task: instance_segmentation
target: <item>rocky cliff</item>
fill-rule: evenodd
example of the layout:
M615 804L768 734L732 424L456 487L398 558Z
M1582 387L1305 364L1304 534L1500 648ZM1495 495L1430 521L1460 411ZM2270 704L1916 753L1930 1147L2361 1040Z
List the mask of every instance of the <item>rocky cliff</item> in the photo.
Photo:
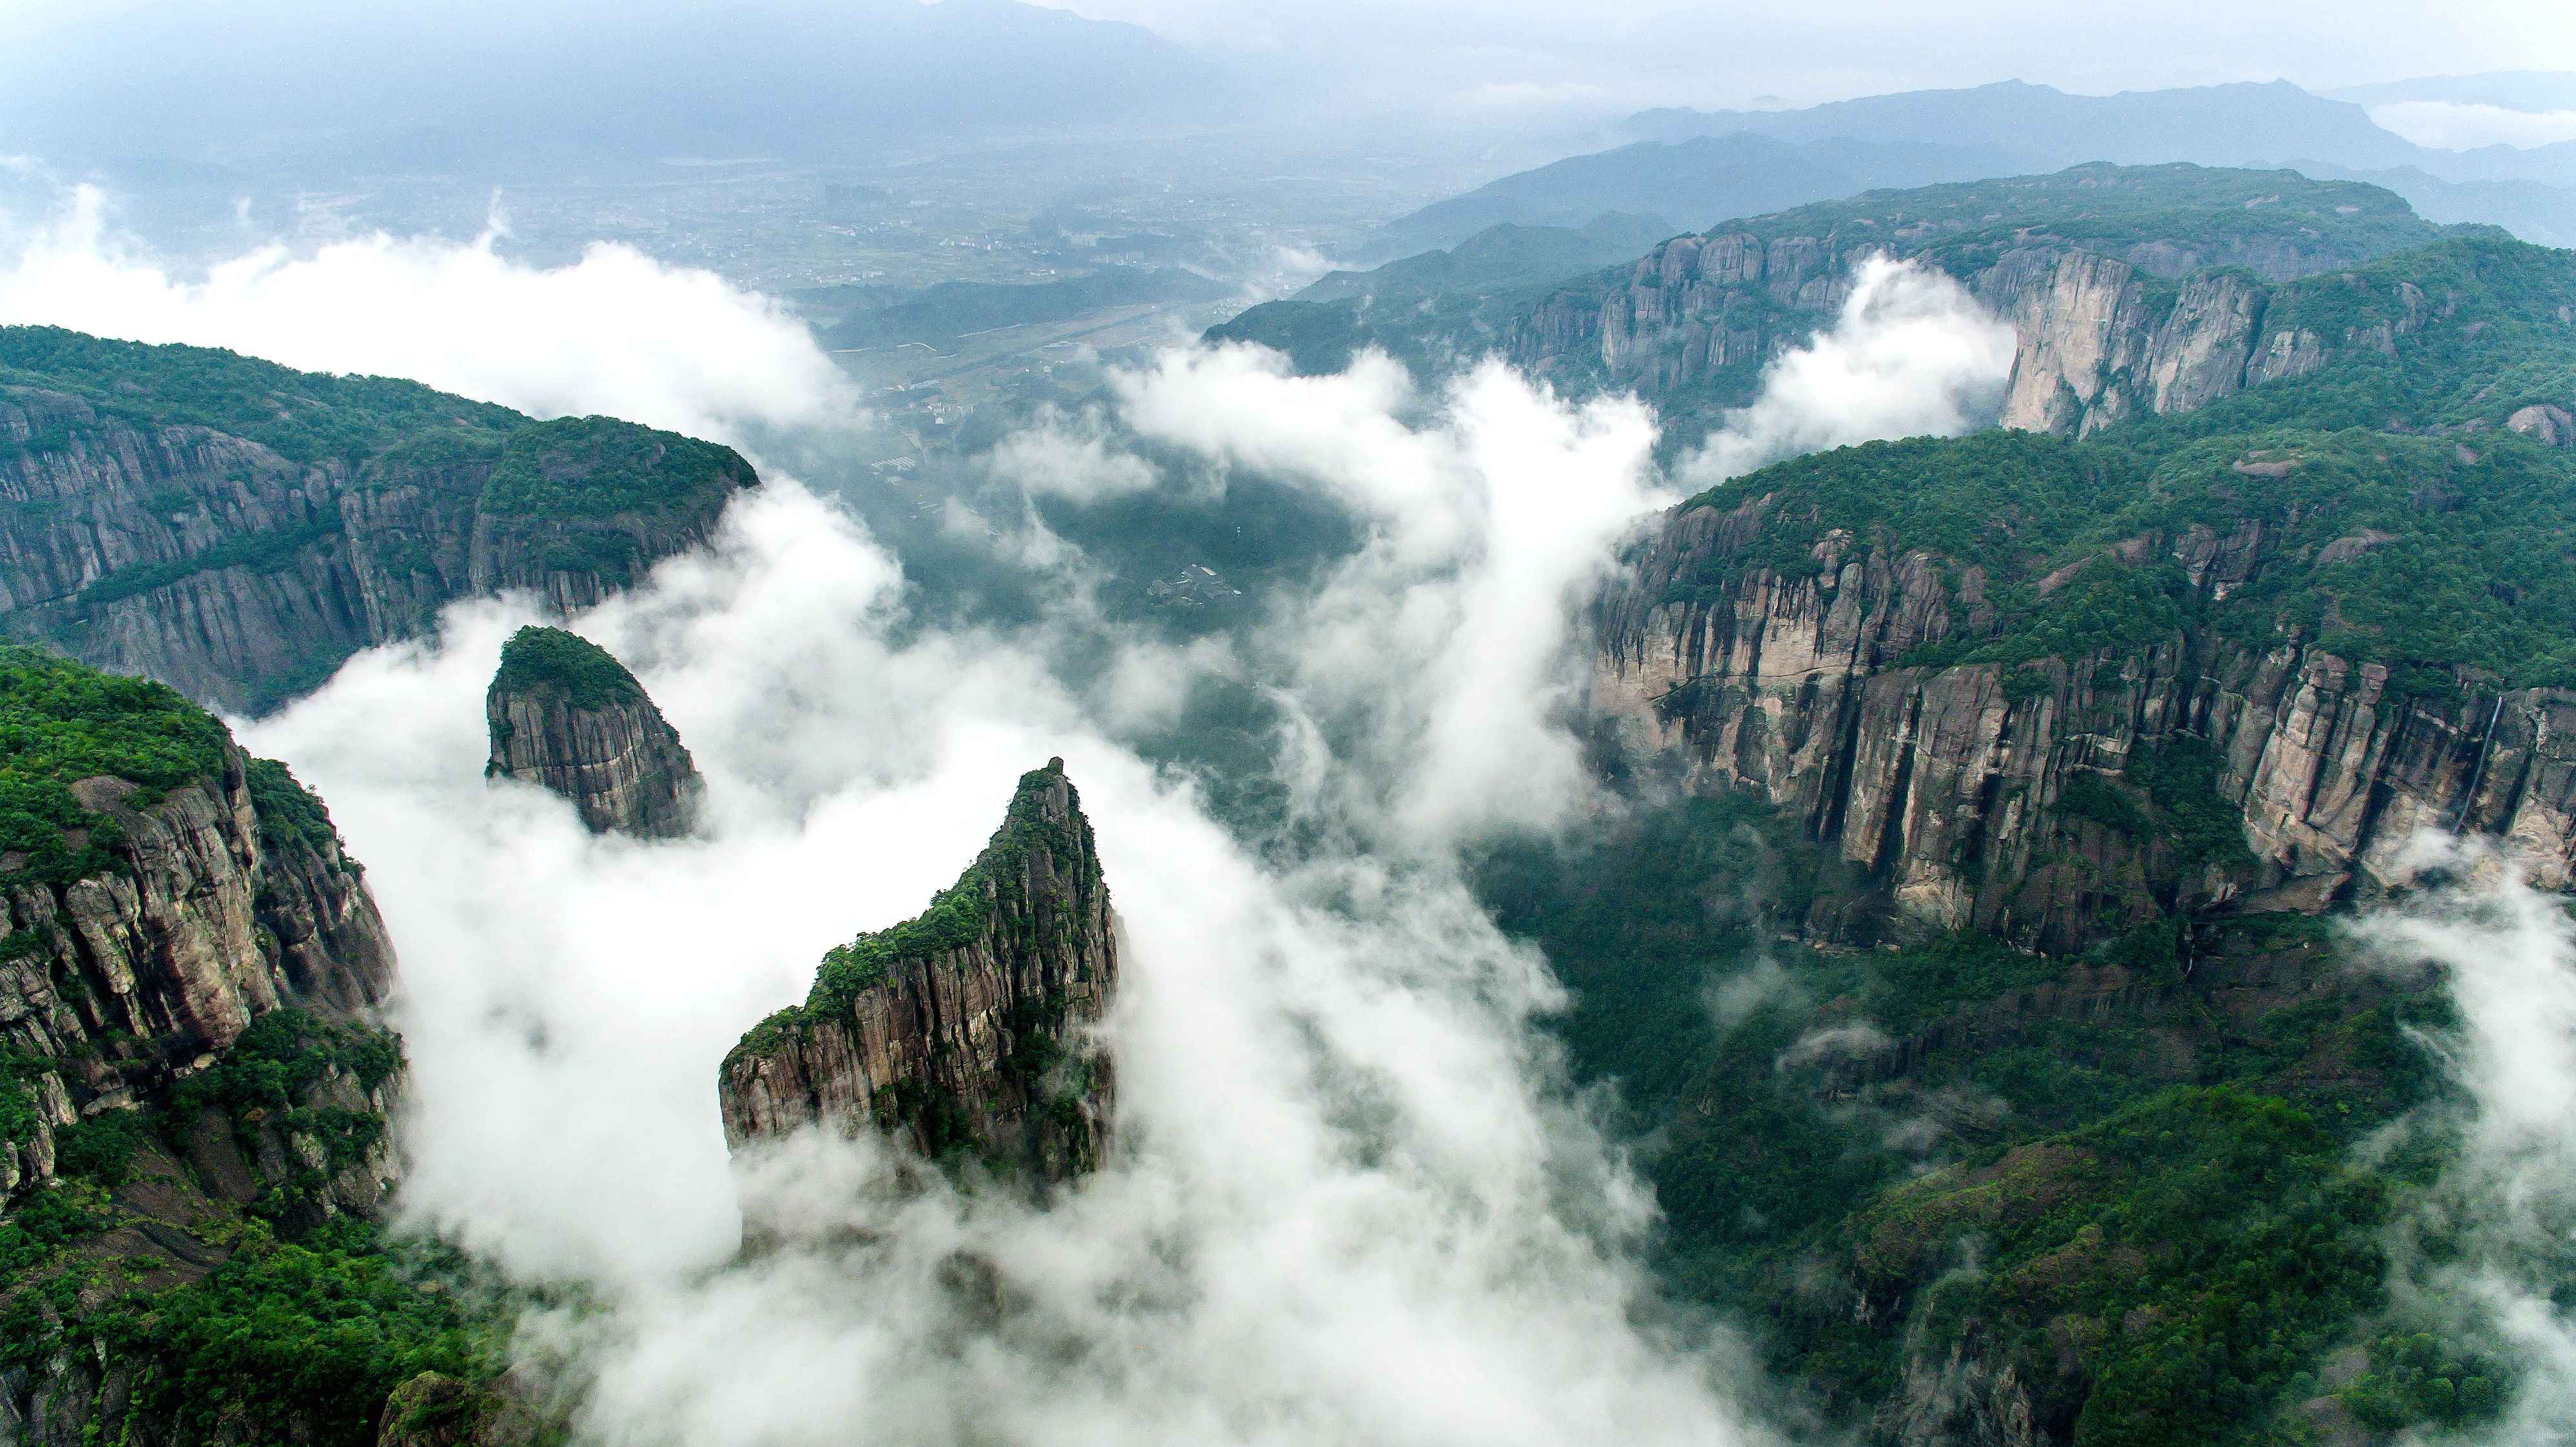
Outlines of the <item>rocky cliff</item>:
M319 377L202 349L108 343L46 328L0 328L0 632L36 640L103 668L157 678L216 708L256 711L312 687L357 649L425 631L446 602L505 589L528 589L562 610L582 606L634 581L656 560L705 542L730 495L757 479L731 450L603 418L535 422L506 410L379 379Z
M257 1020L283 1009L325 1021L351 1021L384 997L393 979L393 954L374 904L316 804L276 764L248 759L226 739L218 767L204 779L157 791L111 775L79 779L71 785L93 839L108 839L98 869L56 881L29 874L25 853L0 854L0 890L5 890L7 960L0 968L0 1039L32 1108L0 1157L0 1195L44 1181L55 1173L55 1131L106 1112L132 1109L218 1067ZM372 1213L392 1176L392 1157L379 1139L361 1159L339 1163L316 1205ZM328 1083L329 1103L349 1109L382 1110L383 1079ZM253 1156L284 1160L311 1154L311 1141L259 1138Z
M180 1400L172 1379L215 1369L168 1336L166 1322L216 1320L239 1299L207 1294L218 1279L233 1293L277 1261L279 1238L310 1240L323 1253L284 1263L309 1278L384 1210L399 1172L389 1125L401 1081L400 1044L370 1018L393 984L394 954L357 864L346 856L325 808L278 763L247 758L220 723L167 688L0 646L0 1217L0 1297L11 1325L0 1355L0 1444L52 1447L95 1441L251 1440L235 1403Z
M2222 212L2207 197L2157 214L2057 216L2043 197L1972 218L1948 213L1940 199L1955 188L1927 188L1667 241L1615 278L1561 290L1513 318L1498 334L1506 356L1529 370L1574 384L1629 388L1686 409L1748 400L1763 362L1830 323L1849 297L1855 264L1871 254L1908 258L1955 278L1989 311L2013 325L2017 349L2000 420L2009 427L2084 435L2134 416L2190 412L2247 389L2346 364L2379 365L2434 330L2472 339L2498 319L2484 311L2503 272L2521 287L2549 268L2548 253L2481 232L2438 242L2422 224L2345 228L2334 215L2265 216L2279 196L2249 195ZM2565 325L2576 288L2560 265L2544 316ZM2065 177L2107 181L2131 174L2116 168L2079 168ZM2537 411L2516 425L2528 433L2553 422Z
M2128 628L2118 644L2005 661L1940 665L1941 655L1999 635L2005 582L1982 566L1881 535L1876 546L1824 528L1793 571L1774 559L1781 494L1763 490L1732 505L1679 508L1642 544L1598 606L1594 700L1645 753L1678 759L1702 782L1757 791L1831 849L1848 879L1820 895L1805 931L1827 941L1973 926L2043 950L2069 950L2167 914L2217 906L2315 908L2390 880L2395 854L2419 828L2473 829L2506 839L2551 888L2576 874L2576 691L2506 686L2472 666L2411 673L2400 690L2386 661L2356 663L2298 627L2236 625L2224 604L2266 587L2309 587L2320 571L2372 547L2365 530L2321 547L2250 515L2224 535L2203 523L2148 529L2012 589L2040 617L2076 583L2170 588L2181 595L2168 623L2070 616L2059 629ZM2243 840L2185 837L2214 795ZM2105 593L2068 609L2140 611L2150 593Z
M1419 369L1459 369L1495 352L1566 390L1632 390L1657 402L1669 422L1703 427L1754 396L1764 363L1832 323L1848 298L1855 264L1873 254L1909 259L1956 279L2022 334L2013 425L2082 428L2146 407L2182 411L2286 368L2310 366L2341 339L2342 328L2317 329L2305 353L2293 327L2257 376L2246 331L2261 332L2263 301L2281 286L2434 242L2443 234L2383 188L2270 172L2167 166L2086 165L2055 173L1866 194L1747 219L1662 243L1637 261L1571 282L1528 290L1472 288L1409 307L1372 308L1363 300L1266 303L1211 331L1210 339L1258 341L1289 354L1303 370L1337 370L1361 346L1377 347Z
M963 1152L1011 1174L1058 1182L1099 1162L1108 1146L1113 1085L1110 1060L1092 1039L1118 978L1114 920L1089 825L1058 759L1021 778L1004 823L972 866L918 918L830 951L807 1003L775 1014L743 1038L721 1067L721 1103L727 1140L736 1149L816 1124L843 1130L875 1128L895 1133L933 1159Z
M508 777L544 787L573 802L593 833L616 832L651 838L678 837L692 830L704 784L680 738L626 667L597 645L560 629L523 627L507 642L486 699L491 748L486 777Z

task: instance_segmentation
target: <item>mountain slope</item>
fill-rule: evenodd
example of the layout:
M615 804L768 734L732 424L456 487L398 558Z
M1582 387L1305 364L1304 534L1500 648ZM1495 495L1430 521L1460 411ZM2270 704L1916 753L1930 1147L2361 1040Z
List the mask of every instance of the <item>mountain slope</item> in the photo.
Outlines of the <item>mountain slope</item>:
M1833 138L1800 143L1750 134L1699 137L1670 143L1651 141L1554 163L1494 181L1467 193L1420 209L1381 228L1381 241L1391 246L1448 246L1496 224L1578 228L1609 211L1671 216L1696 226L1879 189L2037 170L2029 156L1990 146Z
M401 381L303 373L214 350L111 342L50 328L0 327L0 632L42 642L102 667L158 678L217 708L258 711L314 686L357 649L424 632L447 601L508 588L530 589L558 608L582 607L636 580L657 559L705 542L730 496L757 478L733 450L603 417L542 422Z
M1337 270L1295 293L1295 301L1317 302L1369 296L1436 296L1450 293L1518 288L1564 280L1632 257L1681 229L1660 218L1609 210L1578 227L1530 226L1506 222L1484 229L1451 247L1402 258L1365 271Z
M2027 362L2017 383L2015 422L2055 427L2159 405L2194 405L2243 383L2251 363L2236 352L2251 340L2267 284L2354 265L2440 236L2386 191L2347 182L2316 182L2289 172L2087 166L2039 176L1880 192L1793 210L1666 242L1635 263L1550 288L1442 298L1411 309L1372 309L1357 301L1269 303L1210 331L1211 340L1253 340L1286 351L1302 370L1335 370L1359 347L1376 346L1418 368L1443 372L1492 351L1566 389L1632 388L1654 400L1683 437L1711 425L1721 409L1751 400L1769 358L1830 323L1848 297L1853 264L1871 253L1917 258L1958 278L1987 306L2017 321ZM2071 380L2082 397L2072 418L2062 417L2056 382ZM2075 340L2086 327L2098 332L2090 352Z
M720 1100L727 1140L736 1150L810 1126L895 1132L933 1160L968 1155L996 1170L1041 1182L1059 1182L1097 1165L1108 1147L1113 1084L1110 1060L1087 1035L1105 1013L1118 971L1113 918L1090 827L1058 759L1022 777L1003 824L971 867L919 917L827 953L808 1001L772 1015L744 1037L721 1067Z
M372 1442L387 1394L419 1371L490 1376L507 1323L450 1289L473 1286L463 1261L424 1244L390 1245L376 1231L400 1166L389 1128L402 1083L401 1043L369 1014L393 986L394 957L372 899L322 805L279 764L245 757L218 721L162 685L106 675L25 648L0 645L0 1064L0 1436L33 1447L124 1441Z

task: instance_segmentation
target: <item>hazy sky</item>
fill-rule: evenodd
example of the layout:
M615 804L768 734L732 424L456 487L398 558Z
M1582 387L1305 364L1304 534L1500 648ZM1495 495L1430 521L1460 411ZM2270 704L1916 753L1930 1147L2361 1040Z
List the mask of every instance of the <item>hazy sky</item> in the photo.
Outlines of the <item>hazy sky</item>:
M1369 67L1405 68L1471 96L1480 84L1493 104L1594 92L1607 102L1741 104L1766 93L1802 103L1909 88L1968 85L2015 77L2090 92L2282 77L2315 88L2427 75L2526 69L2576 69L2576 7L2557 0L2204 0L2095 4L2050 0L1810 0L1367 0L1055 0L1087 16L1132 21L1205 52L1340 52Z
M1267 63L1304 75L1319 92L1421 101L1470 110L1607 113L1652 104L1736 105L1770 94L1799 104L1891 90L2019 78L2089 92L2281 77L2318 89L2416 76L2507 70L2576 70L2576 7L2559 0L2247 0L2164 0L2164 4L2076 4L2061 0L1808 0L1268 0L1044 0L1090 17L1134 22L1219 60ZM217 10L246 35L299 9L295 0L0 0L0 43L66 22L96 26L104 13L138 30L173 9ZM545 0L509 7L469 0L433 7L377 0L368 8L429 13L469 33L505 14L517 26L548 12L578 14L595 0ZM687 9L694 0L648 1L639 10ZM298 25L282 22L276 43L291 47Z

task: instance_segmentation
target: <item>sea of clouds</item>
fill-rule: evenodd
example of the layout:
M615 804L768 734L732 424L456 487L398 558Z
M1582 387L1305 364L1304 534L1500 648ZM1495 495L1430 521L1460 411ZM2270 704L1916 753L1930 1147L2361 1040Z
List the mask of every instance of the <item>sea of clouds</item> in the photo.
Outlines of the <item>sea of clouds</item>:
M664 562L640 588L567 621L632 664L710 777L703 837L655 844L591 837L552 795L483 778L482 693L507 632L537 615L524 597L457 604L434 637L363 653L311 697L240 731L323 793L395 932L403 979L391 1011L411 1054L404 1222L456 1238L527 1281L579 1283L581 1305L532 1316L526 1343L583 1387L582 1435L615 1444L1765 1442L1743 1350L1721 1327L1658 1302L1641 1264L1655 1203L1567 1083L1541 1021L1563 998L1541 955L1495 929L1462 879L1461 852L1498 833L1558 829L1598 805L1573 728L1583 681L1582 601L1629 530L1679 492L1818 445L1979 425L2010 370L2011 334L1943 278L1873 260L1835 323L1773 363L1763 395L1666 479L1655 466L1652 414L1629 398L1572 404L1497 364L1434 387L1376 356L1313 378L1256 349L1178 346L1115 374L1113 404L1088 418L1038 417L995 450L994 472L1059 500L1200 495L1239 468L1309 487L1358 521L1360 545L1240 630L1184 647L1116 631L1086 604L1079 556L1027 521L995 545L1031 571L1063 570L1059 614L1014 628L914 627L903 566L831 493L771 460L708 550ZM825 947L914 914L981 847L1023 770L1063 756L1094 826L1121 925L1116 1159L1042 1210L1000 1194L900 1186L886 1144L814 1135L729 1158L716 1112L716 1066L746 1027L803 995ZM492 246L375 237L178 273L114 231L93 192L8 228L0 319L233 347L301 367L396 374L543 415L597 411L737 439L854 427L855 393L786 311L717 277L609 246L552 269L509 261ZM2359 928L2388 968L2443 967L2463 1024L2438 1040L2471 1107L2451 1198L2482 1226L2449 1280L2530 1363L2508 1442L2554 1442L2576 1398L2576 1331L2530 1263L2566 1243L2576 1143L2576 950L2563 909L2494 860L2426 845L2432 886ZM1306 830L1301 848L1255 847L1214 818L1191 779L1145 760L1126 740L1206 675L1253 682L1279 707L1278 781ZM1109 632L1095 676L1062 677L1066 638Z

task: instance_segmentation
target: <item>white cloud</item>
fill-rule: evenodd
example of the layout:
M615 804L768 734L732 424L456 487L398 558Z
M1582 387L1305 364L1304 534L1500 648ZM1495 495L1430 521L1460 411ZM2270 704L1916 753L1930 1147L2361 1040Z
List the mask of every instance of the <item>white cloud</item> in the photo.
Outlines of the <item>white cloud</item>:
M998 475L1023 487L1033 495L1059 497L1086 503L1151 491L1163 481L1155 469L1143 459L1118 448L1108 439L1106 422L1095 408L1068 416L1051 409L1028 426L1006 437L990 454L989 464Z
M639 589L570 621L633 665L710 776L710 834L656 845L591 837L552 795L483 779L482 689L525 599L459 604L436 637L360 655L312 697L240 731L250 748L289 760L328 800L395 932L403 978L393 1009L411 1056L403 1208L525 1276L583 1281L596 1310L536 1322L592 1384L587 1430L623 1443L988 1442L1747 1442L1727 1385L1741 1362L1723 1337L1640 1327L1647 1198L1565 1093L1534 1016L1561 1001L1541 958L1493 929L1432 837L1474 822L1536 775L1568 788L1572 745L1545 715L1566 633L1563 605L1642 498L1649 427L1633 406L1569 409L1499 373L1427 400L1385 368L1307 386L1234 354L1190 353L1125 397L1212 462L1252 460L1307 477L1371 518L1376 537L1320 617L1343 636L1315 654L1283 614L1252 653L1116 639L1097 687L1053 680L1054 630L1098 625L1079 609L1021 637L906 626L898 567L843 513L780 473L731 509L713 549L665 561ZM1054 1209L889 1189L884 1145L808 1138L736 1163L722 1144L714 1072L744 1028L803 993L826 946L916 912L981 846L1020 771L1060 753L1085 794L1123 922L1126 981L1115 1018L1124 1154ZM839 403L765 308L711 281L605 251L571 268L519 268L481 248L376 239L298 259L264 252L184 282L108 238L92 206L22 247L0 290L8 314L417 377L536 410L594 409L684 426L828 424ZM1400 800L1421 851L1382 858L1330 846L1284 863L1247 852L1179 784L1108 740L1180 707L1168 675L1276 669L1338 728L1387 747L1296 754L1318 808ZM950 1287L962 1251L999 1274L1009 1310L980 1316ZM735 1258L746 1209L788 1239L756 1260ZM1365 669L1348 650L1376 625L1394 629Z
M1855 264L1851 291L1834 325L1774 359L1765 370L1759 397L1733 414L1681 468L1684 481L1703 488L1789 456L1871 440L1921 435L1956 435L1991 423L2010 374L2015 334L1947 276L1916 265L1873 255Z
M2457 1035L2424 1038L2445 1060L2472 1106L2463 1144L2436 1197L2454 1244L2428 1283L2442 1308L2484 1312L2483 1333L2502 1339L2521 1367L2520 1391L2488 1440L2514 1446L2569 1442L2568 1424L2576 1419L2576 1320L2560 1304L2571 1243L2576 1243L2576 927L2562 898L2530 886L2518 865L2484 844L2428 833L2413 841L2400 862L2401 876L2421 887L2416 897L2358 920L2353 931L2380 961L2400 969L2437 965L2459 1015Z
M406 1205L522 1271L578 1275L602 1291L606 1313L563 1325L596 1382L590 1429L610 1441L711 1444L879 1441L1553 1443L1602 1435L1644 1442L1746 1441L1725 1393L1726 1350L1644 1334L1628 1316L1644 1285L1630 1254L1647 1210L1593 1131L1565 1107L1530 1016L1558 998L1540 959L1497 934L1453 875L1332 853L1283 869L1248 856L1177 787L1101 737L1033 659L994 639L884 640L890 567L838 514L783 479L735 507L715 554L666 564L643 590L574 621L634 664L711 776L712 838L657 846L590 838L550 796L481 781L480 689L514 615L506 604L458 609L440 642L367 655L312 698L245 732L250 747L286 756L330 801L402 944L405 993L397 1008L415 1063ZM717 1128L714 1067L741 1029L802 993L824 945L915 911L996 824L1013 775L1053 753L1065 756L1095 825L1124 928L1125 984L1114 1025L1127 1156L1050 1211L885 1189L880 1146L805 1140L730 1172ZM962 1250L999 1273L1009 1310L980 1320L942 1283ZM739 1187L791 1245L729 1266Z
M1317 781L1357 786L1337 807L1353 818L1371 814L1383 837L1435 848L1492 828L1549 828L1591 790L1562 714L1582 679L1573 618L1621 532L1662 499L1650 463L1654 424L1633 398L1568 405L1496 362L1426 397L1396 363L1370 352L1337 376L1295 377L1276 354L1245 347L1165 352L1153 368L1121 378L1122 418L1139 431L1229 464L1303 480L1334 496L1367 523L1367 542L1310 598L1301 598L1257 640L1280 664L1291 697L1345 767Z
M2499 144L2527 149L2576 139L2576 110L2526 111L2486 104L2425 100L2383 103L2369 107L2368 113L2375 124L2423 147L2458 151Z
M666 266L624 246L597 243L569 267L529 267L498 255L492 234L466 244L375 235L325 245L308 257L268 245L221 262L189 280L110 229L102 193L80 186L42 223L0 229L12 258L0 270L0 322L50 324L121 339L220 346L302 369L398 376L543 416L599 413L734 441L750 426L825 426L855 417L855 395L800 322L775 303L702 270Z
M1871 1022L1862 1021L1815 1029L1801 1036L1776 1059L1775 1068L1785 1071L1802 1068L1825 1060L1878 1054L1887 1050L1893 1043L1889 1036Z

